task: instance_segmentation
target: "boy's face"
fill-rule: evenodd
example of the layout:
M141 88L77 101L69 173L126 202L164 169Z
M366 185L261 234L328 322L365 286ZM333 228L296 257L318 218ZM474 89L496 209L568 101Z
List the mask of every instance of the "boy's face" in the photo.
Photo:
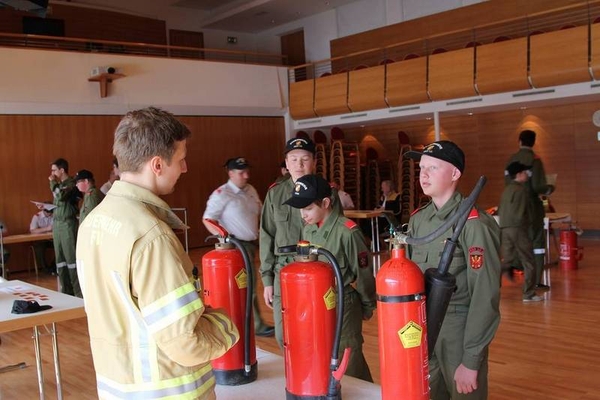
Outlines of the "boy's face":
M51 167L51 174L57 179L62 179L64 173L64 169L62 168L57 167L56 165L52 164Z
M436 158L425 155L423 155L419 163L420 167L420 173L419 178L424 194L433 197L442 196L452 189L454 183L461 175L460 171L450 163Z
M315 165L315 160L313 155L311 152L304 150L299 149L288 152L285 159L287 168L294 182L301 177L312 173L314 169Z
M526 182L529 178L527 171L523 171L518 173L515 175L515 180L518 182L522 183Z
M90 189L91 186L89 180L87 179L81 179L83 180L79 180L76 182L76 186L79 191L83 193L87 193Z
M162 170L160 175L157 180L157 195L166 195L172 193L178 180L182 174L187 172L187 168L186 157L187 153L186 140L175 142L175 151L169 164L164 159L163 161Z
M329 199L323 199L321 206L317 205L316 203L312 203L308 206L304 208L300 209L301 215L306 224L317 224L325 220L328 215L329 215L330 211L328 208L329 203Z

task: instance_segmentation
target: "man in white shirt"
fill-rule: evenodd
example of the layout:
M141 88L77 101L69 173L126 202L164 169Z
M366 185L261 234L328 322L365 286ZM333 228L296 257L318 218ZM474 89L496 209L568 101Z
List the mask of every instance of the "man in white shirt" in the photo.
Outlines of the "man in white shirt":
M54 206L48 202L47 204L38 204L37 206L40 211L33 216L30 225L30 233L51 233L53 228L53 210ZM53 246L52 241L35 241L33 244L37 267L40 269L52 274L56 274L55 270L56 266L51 266L47 264L45 254L47 248L52 248Z
M214 234L218 233L214 227L207 223L204 219L210 219L215 220L231 234L242 242L252 262L251 268L255 271L254 263L259 232L259 219L262 203L257 192L253 186L248 183L250 175L249 170L250 165L244 157L235 157L226 161L225 166L228 172L229 180L214 191L208 199L206 209L203 215L203 222L208 231ZM257 336L273 336L274 328L265 324L261 318L256 297L256 287L254 284L253 305L255 332ZM258 282L255 277L254 283Z

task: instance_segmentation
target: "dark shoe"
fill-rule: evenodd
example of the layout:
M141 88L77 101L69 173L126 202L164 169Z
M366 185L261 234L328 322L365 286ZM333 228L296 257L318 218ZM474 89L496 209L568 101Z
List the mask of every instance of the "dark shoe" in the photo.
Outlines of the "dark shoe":
M270 337L274 336L274 334L275 330L273 326L266 326L261 330L256 332L255 335L261 337Z
M549 290L550 288L550 286L543 284L539 283L541 284L537 284L535 288L539 290Z
M544 300L544 298L538 295L532 295L534 296L527 297L522 300L524 303L535 302L540 302Z
M515 280L514 273L514 269L511 267L507 267L509 268L503 268L502 271L502 275L505 275L510 282L514 282Z

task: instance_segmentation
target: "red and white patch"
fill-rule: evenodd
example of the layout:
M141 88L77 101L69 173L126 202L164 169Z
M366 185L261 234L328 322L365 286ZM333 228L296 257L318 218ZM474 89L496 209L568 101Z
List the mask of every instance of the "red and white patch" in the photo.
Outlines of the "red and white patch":
M354 221L350 220L347 220L344 224L348 229L352 229L356 227L357 225Z
M469 256L470 264L471 268L475 269L479 269L483 266L484 260L484 249L480 247L470 247L469 250Z
M369 256L369 255L368 251L363 251L358 254L358 261L360 268L367 268L369 264L368 260Z

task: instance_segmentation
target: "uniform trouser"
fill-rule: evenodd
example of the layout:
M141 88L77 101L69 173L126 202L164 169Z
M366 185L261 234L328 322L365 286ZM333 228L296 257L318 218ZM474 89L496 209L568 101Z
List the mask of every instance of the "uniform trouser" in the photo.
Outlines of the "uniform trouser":
M351 348L351 354L345 375L352 376L366 381L373 382L369 367L364 356L362 348L364 340L362 333L363 314L361 301L357 292L350 286L344 287L344 310L341 337L338 356L340 362L345 348Z
M245 241L241 241L241 242L249 256L251 263L250 268L252 268L252 277L253 291L252 296L253 310L254 324L255 332L260 332L266 329L266 325L263 321L260 314L257 295L256 294L256 285L257 279L256 277L258 273L254 266L255 262L255 257L257 246L253 242Z
M77 220L61 221L55 220L53 224L53 236L57 271L61 287L61 292L67 294L79 297L83 297L78 280L76 265L76 244Z
M459 394L456 389L454 378L455 371L462 362L464 333L469 308L450 305L445 317L433 354L429 362L430 384L431 391L430 400L468 400L485 400L488 396L488 349L484 350L483 358L477 376L477 388L474 392L467 394Z
M521 261L524 271L523 298L527 298L535 295L535 271L532 245L528 234L528 230L526 226L520 227L506 227L501 229L501 245L502 267L503 270L509 269L517 257Z
M545 214L542 201L538 199L536 199L533 204L532 211L532 221L530 229L530 237L532 242L535 265L535 283L536 285L540 283L545 262L545 255L544 224L544 218Z
M289 263L293 261L293 256L279 256L274 271L273 294L273 301L272 305L273 309L273 316L275 332L275 337L281 349L283 349L283 333L282 310L281 296L280 275L280 270Z

